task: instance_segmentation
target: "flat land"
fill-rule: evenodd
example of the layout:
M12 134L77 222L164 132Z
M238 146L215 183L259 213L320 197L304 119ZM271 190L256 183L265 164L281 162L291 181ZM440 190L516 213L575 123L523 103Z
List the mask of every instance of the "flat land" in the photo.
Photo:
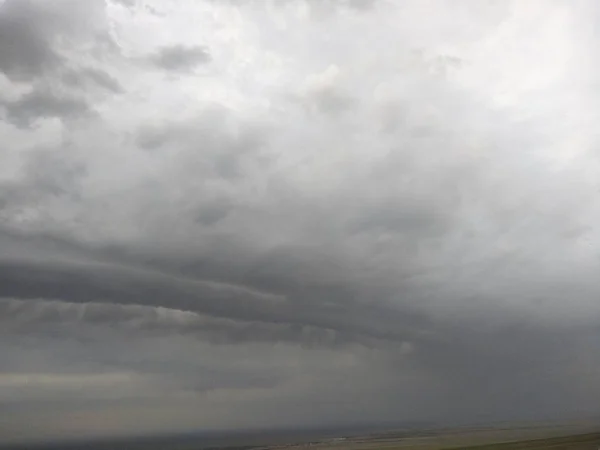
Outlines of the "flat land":
M335 438L335 431L326 434L330 437L314 435L312 443L310 435L304 434L287 435L257 433L246 435L213 437L205 436L170 436L155 438L55 443L26 444L0 446L2 450L212 450L225 450L600 450L600 420L564 424L544 422L494 425L470 427L423 429L408 428L385 431L367 432L363 435L353 434L344 435L342 431Z
M596 450L600 449L600 432L580 435L559 437L552 438L529 440L525 441L511 442L483 445L467 447L471 450L543 450L547 449L558 450Z
M600 425L593 424L586 427L578 426L562 426L500 427L461 429L433 430L414 433L391 432L359 437L341 438L307 444L265 447L269 450L297 450L309 448L315 450L499 450L600 450Z

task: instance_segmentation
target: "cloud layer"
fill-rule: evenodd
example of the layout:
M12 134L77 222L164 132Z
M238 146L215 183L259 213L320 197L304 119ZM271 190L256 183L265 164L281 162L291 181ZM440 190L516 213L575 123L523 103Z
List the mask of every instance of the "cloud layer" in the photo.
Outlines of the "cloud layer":
M134 431L210 428L214 429L387 421L533 417L597 412L600 337L597 275L600 269L598 132L595 2L480 2L362 1L80 1L3 0L0 13L0 401L19 412L2 433L7 440L37 420L41 436L70 435L74 411L97 418L77 425L80 433L124 432L108 417L137 417ZM43 404L64 412L49 422ZM102 429L93 429L98 417L107 419Z

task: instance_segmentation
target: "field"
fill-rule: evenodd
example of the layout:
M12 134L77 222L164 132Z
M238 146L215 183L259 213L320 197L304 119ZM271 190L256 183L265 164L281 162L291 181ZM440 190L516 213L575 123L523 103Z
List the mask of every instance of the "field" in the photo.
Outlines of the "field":
M549 423L509 424L472 427L421 429L413 428L399 429L387 431L371 431L361 435L357 432L331 431L320 436L303 433L257 433L227 434L213 436L191 435L155 437L78 442L49 443L10 445L0 445L0 450L217 450L420 450L600 450L600 421L589 421L567 424Z
M558 450L595 450L600 449L600 432L580 435L570 436L531 440L514 442L480 445L469 447L467 448L471 450L543 450L547 449Z
M310 446L305 445L285 448L300 448L341 449L349 449L356 450L360 449L379 450L600 450L600 433L591 433L587 434L539 439L505 442L494 443L479 445L472 445L466 444L454 446L443 446L413 443L406 445L394 445L391 441L382 446L374 445L367 445L363 446L352 443L319 444Z
M482 428L435 430L416 432L390 432L358 437L332 439L325 441L294 445L263 447L269 450L297 450L309 448L314 450L468 450L600 450L600 433L596 424L579 425L551 425L492 427Z

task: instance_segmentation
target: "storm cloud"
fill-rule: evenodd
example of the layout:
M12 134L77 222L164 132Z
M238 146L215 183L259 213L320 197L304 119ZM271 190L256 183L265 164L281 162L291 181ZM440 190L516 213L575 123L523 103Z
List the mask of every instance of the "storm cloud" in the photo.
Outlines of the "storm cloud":
M521 2L439 1L433 10L422 1L85 1L4 0L0 8L0 403L15 413L0 428L0 439L200 429L232 429L429 420L438 422L557 417L599 413L600 274L598 116L597 5L591 1Z

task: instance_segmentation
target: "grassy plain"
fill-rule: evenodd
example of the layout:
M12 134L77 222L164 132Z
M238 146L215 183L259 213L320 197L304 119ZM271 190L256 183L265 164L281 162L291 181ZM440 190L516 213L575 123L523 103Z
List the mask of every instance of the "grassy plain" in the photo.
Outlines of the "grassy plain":
M552 438L529 440L513 442L508 442L467 447L470 450L562 450L596 450L600 449L600 433L590 433L588 434L556 437ZM456 450L464 448L465 447L455 447Z
M266 447L270 450L297 450L310 448L312 450L495 450L600 450L600 424L576 425L546 425L506 427L488 427L464 429L432 430L415 433L391 432L344 439L336 439L308 444Z

